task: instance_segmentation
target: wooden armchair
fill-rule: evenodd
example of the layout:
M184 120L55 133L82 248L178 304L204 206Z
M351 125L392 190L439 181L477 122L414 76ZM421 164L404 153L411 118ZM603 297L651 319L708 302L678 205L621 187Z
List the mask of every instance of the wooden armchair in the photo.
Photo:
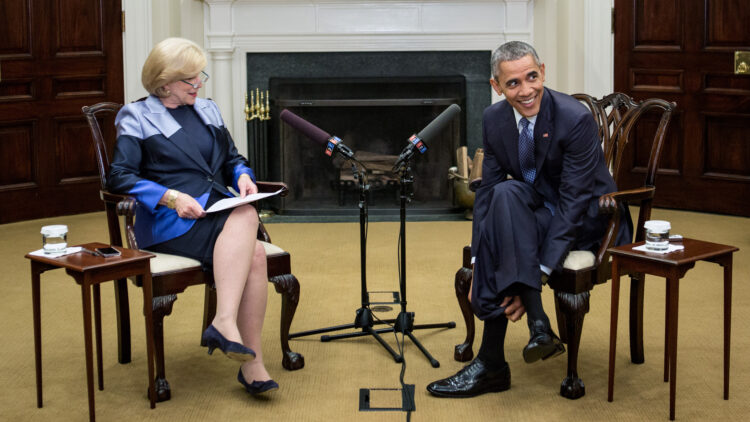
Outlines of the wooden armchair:
M578 353L584 317L589 309L590 290L596 285L606 282L610 277L610 269L608 248L614 246L619 227L621 212L619 204L640 205L638 221L634 229L635 242L644 239L643 223L649 219L655 190L654 182L666 132L675 104L659 99L652 99L636 102L623 93L613 93L600 100L584 94L573 95L588 106L598 124L605 157L618 187L624 149L634 136L639 123L650 129L649 123L642 119L644 115L660 114L659 120L649 132L650 152L642 186L634 189L621 190L599 197L600 212L610 215L610 221L597 254L586 251L571 251L565 259L562 272L554 272L547 283L555 292L555 305L559 331L561 339L568 344L568 368L559 393L566 398L575 399L585 396L585 387L577 372ZM467 335L464 342L455 346L454 359L458 361L467 361L473 358L472 345L475 333L474 316L468 296L472 280L471 251L470 245L463 248L463 266L455 274L455 291L467 328ZM631 274L631 358L634 363L643 363L643 290L644 274ZM481 178L470 183L475 190L481 182Z
M163 323L164 317L170 314L177 295L191 285L205 285L205 294L203 326L199 335L206 329L215 316L216 294L212 272L203 272L198 261L184 257L162 253L153 253L157 256L151 260L153 288L153 308L157 401L170 400L171 392L165 373L165 360ZM104 201L111 245L123 246L119 216L123 217L124 230L128 248L139 249L134 234L134 219L137 202L132 196L113 194L106 190L106 179L109 169L108 147L112 148L114 144L114 117L122 105L114 103L101 103L91 106L84 106L82 110L91 129L101 181L100 197ZM272 243L261 221L257 237L266 251L268 277L282 297L280 336L283 355L282 366L289 371L304 368L304 356L290 350L288 339L290 327L299 301L300 288L298 280L291 273L289 253ZM119 361L124 364L130 361L130 336L127 289L126 280L116 280L115 286L118 323ZM270 192L283 188L282 196L286 194L286 186L282 183L258 182L259 192ZM104 122L106 139L101 129L100 120ZM134 279L134 284L141 287L141 279Z

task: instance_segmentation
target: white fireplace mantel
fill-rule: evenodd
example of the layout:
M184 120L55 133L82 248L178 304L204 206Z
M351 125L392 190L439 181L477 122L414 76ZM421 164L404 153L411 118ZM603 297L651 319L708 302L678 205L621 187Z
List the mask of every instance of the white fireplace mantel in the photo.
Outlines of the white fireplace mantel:
M296 0L275 1L265 0L204 0L204 46L209 55L210 84L207 88L208 94L217 102L234 137L239 152L247 154L247 140L244 110L244 95L247 91L246 54L256 52L377 51L492 50L508 39L532 41L533 25L533 0L487 0L469 1L447 0L418 1Z

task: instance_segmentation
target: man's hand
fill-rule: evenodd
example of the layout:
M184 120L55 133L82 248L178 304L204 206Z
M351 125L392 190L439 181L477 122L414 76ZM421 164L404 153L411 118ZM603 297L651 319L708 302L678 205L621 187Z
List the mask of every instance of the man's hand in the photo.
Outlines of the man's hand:
M505 307L505 314L507 319L513 322L518 321L525 314L525 309L521 301L519 296L515 296L511 297L505 297L501 305Z
M180 192L175 201L175 209L179 217L189 219L195 219L203 217L207 214L206 213L202 206L190 195Z
M254 184L248 174L241 174L237 181L237 185L239 190L240 197L244 198L246 195L257 193L258 189L255 183Z

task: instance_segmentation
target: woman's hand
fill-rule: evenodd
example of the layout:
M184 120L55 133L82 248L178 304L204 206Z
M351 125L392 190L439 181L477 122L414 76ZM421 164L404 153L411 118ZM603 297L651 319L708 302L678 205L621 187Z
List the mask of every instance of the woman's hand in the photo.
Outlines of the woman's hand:
M191 196L185 193L179 192L176 200L175 201L175 209L179 217L189 219L195 219L203 217L207 214L206 213L202 206Z
M241 174L237 181L237 185L239 190L240 197L244 198L246 195L257 193L258 191L257 185L254 183L248 174Z

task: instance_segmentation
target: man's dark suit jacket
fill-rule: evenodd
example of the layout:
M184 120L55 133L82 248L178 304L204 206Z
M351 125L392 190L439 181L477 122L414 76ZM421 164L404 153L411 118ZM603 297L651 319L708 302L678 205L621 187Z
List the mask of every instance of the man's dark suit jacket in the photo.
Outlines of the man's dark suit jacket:
M189 135L170 114L158 98L152 95L145 100L127 104L120 110L116 118L117 140L108 178L108 189L114 192L133 194L137 201L135 233L140 248L147 247L182 235L191 228L196 220L179 218L175 210L157 204L168 189L174 189L192 196L205 208L211 189L228 196L232 196L226 186L237 188L236 182L241 174L247 174L255 181L253 171L248 167L247 162L237 151L216 104L210 100L197 98L193 107L215 139L211 161L207 162L194 144L188 139Z
M536 172L534 188L543 198L545 205L553 213L544 241L539 244L539 260L541 264L559 271L568 252L573 249L592 249L598 245L581 244L587 233L598 219L598 196L617 190L616 186L604 160L596 123L587 108L571 96L545 88L534 129ZM518 143L519 133L512 106L505 100L492 105L485 110L483 118L483 133L484 159L481 185L476 194L472 243L472 254L477 257L478 248L482 247L478 233L487 214L491 188L498 183L505 182L508 174L518 181L523 181L518 156ZM626 212L627 223L620 225L621 234L629 236L631 223ZM477 263L477 265L491 265L491 263ZM592 237L599 240L600 233Z

